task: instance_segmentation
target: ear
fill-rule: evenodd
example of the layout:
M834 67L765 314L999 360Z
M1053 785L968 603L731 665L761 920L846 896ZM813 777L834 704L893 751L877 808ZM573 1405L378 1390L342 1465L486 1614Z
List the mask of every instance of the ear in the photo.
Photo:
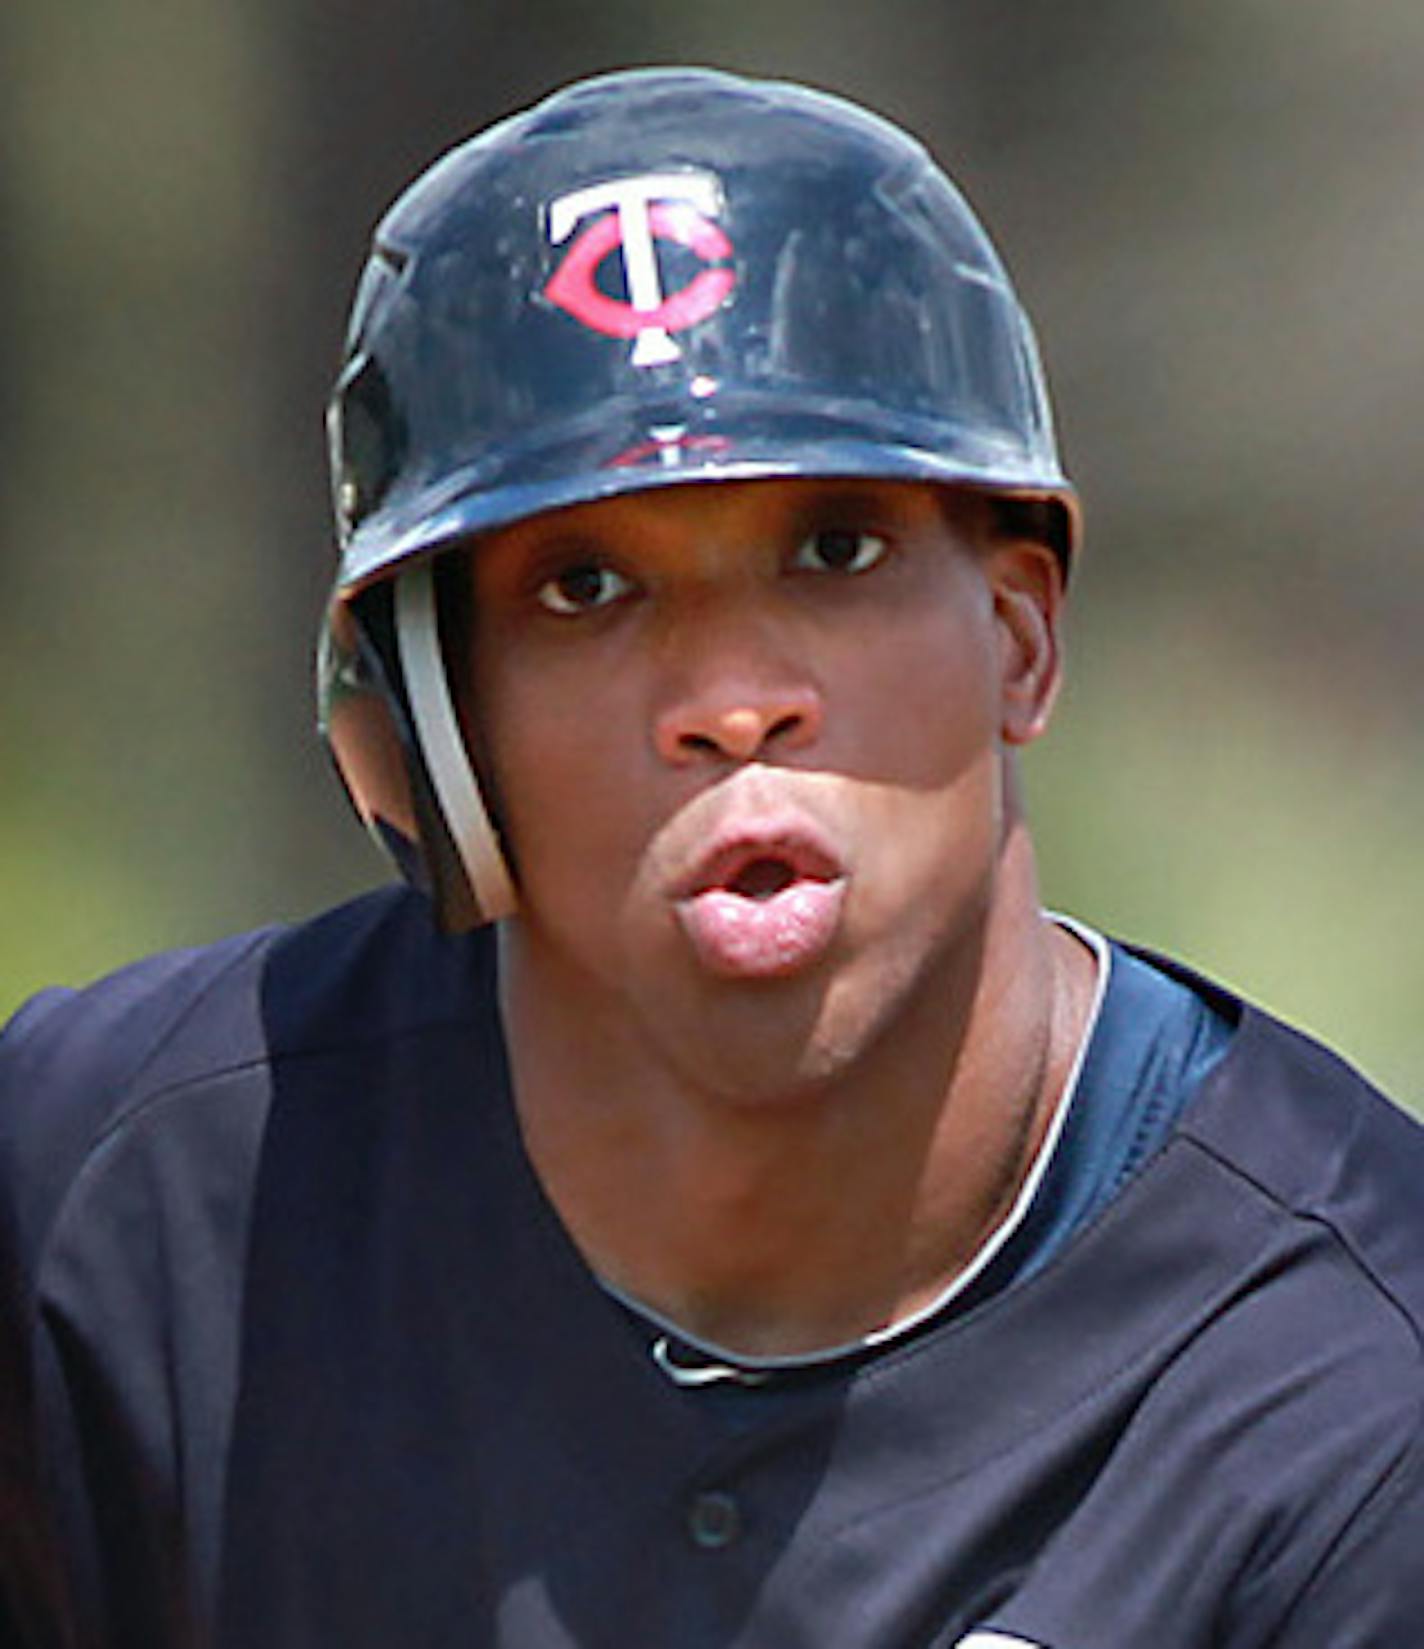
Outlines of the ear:
M1027 745L1046 730L1061 681L1060 622L1064 597L1063 569L1057 555L1047 546L1032 539L1001 539L989 548L986 570L991 587L1000 640L1002 710L1001 735L1007 746Z

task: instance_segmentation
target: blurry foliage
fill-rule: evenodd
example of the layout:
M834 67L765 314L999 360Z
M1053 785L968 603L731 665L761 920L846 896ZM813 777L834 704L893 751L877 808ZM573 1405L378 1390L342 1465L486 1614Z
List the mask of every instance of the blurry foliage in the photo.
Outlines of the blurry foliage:
M434 152L563 79L625 63L689 59L807 80L869 101L923 133L988 217L1040 325L1071 465L1087 501L1088 549L1076 579L1070 685L1055 734L1029 763L1049 900L1134 938L1174 950L1334 1040L1404 1098L1420 1102L1424 971L1412 837L1424 810L1424 760L1414 728L1424 682L1424 582L1413 493L1424 340L1414 316L1424 277L1424 13L1415 0L1206 0L1171 8L1126 0L886 0L876 8L742 0L679 10L620 0L589 8L567 0L417 0L396 9L339 0L11 0L0 19L0 153L6 209L0 429L7 461L0 510L1 1012L43 981L85 978L138 952L312 909L384 873L351 824L310 731L309 656L331 559L320 439L322 405L364 239L386 201Z

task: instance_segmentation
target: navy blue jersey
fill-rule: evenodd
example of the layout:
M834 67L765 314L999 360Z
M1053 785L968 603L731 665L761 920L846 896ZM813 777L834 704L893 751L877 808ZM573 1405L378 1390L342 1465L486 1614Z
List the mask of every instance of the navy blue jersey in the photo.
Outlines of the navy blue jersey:
M441 939L414 896L387 892L310 923L140 965L84 993L40 997L0 1043L0 1643L261 1649L615 1649L921 1649L1017 1643L1063 1649L1402 1649L1424 1624L1424 1133L1324 1050L1209 986L1191 985L1236 1030L1167 1140L1042 1266L868 1357L786 1374L726 1400L668 1379L649 1355L649 1329L592 1278L530 1171L510 1104L488 935Z

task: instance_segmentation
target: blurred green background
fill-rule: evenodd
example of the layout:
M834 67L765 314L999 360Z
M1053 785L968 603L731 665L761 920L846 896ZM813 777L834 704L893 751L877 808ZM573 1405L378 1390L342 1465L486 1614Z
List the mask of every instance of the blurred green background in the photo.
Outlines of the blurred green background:
M637 62L693 60L804 79L870 102L923 134L987 216L1037 320L1089 529L1071 629L1071 684L1052 740L1032 757L1030 778L1051 903L1184 956L1328 1038L1411 1104L1424 1100L1424 967L1415 843L1424 808L1424 760L1416 733L1424 690L1424 583L1416 476L1424 392L1424 8L1415 0L1199 0L1171 7L1134 0L882 0L872 8L768 0L679 8L636 0L407 0L399 7L326 0L9 0L0 17L3 182L0 550L1 1014L43 982L83 980L142 951L311 911L385 874L345 809L310 727L310 646L332 562L322 461L321 411L365 237L384 204L427 159L474 128L579 73Z

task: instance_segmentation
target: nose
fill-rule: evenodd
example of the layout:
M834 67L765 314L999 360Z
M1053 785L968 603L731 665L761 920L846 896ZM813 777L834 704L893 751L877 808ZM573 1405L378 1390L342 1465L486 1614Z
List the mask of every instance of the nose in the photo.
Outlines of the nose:
M712 642L704 659L683 662L676 687L655 717L654 740L660 758L674 766L685 766L710 759L741 763L800 750L814 744L822 728L824 709L820 688L784 660L749 657L743 648L730 657Z

